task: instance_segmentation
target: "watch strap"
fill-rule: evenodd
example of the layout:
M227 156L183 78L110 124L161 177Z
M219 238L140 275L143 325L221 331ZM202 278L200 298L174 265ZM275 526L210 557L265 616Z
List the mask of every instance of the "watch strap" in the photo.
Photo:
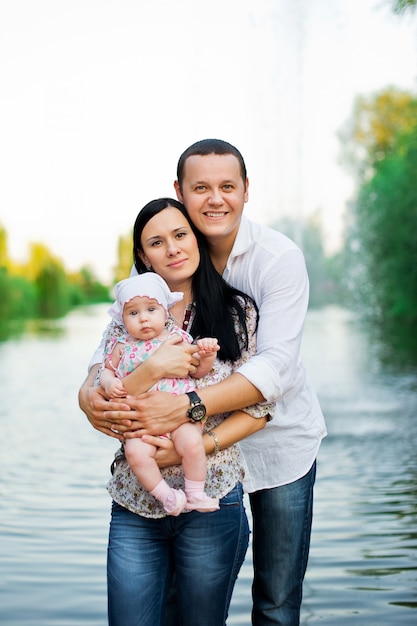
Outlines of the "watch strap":
M190 405L192 405L195 403L202 403L201 399L195 391L189 391L191 392L186 392L186 394L189 398L190 402Z

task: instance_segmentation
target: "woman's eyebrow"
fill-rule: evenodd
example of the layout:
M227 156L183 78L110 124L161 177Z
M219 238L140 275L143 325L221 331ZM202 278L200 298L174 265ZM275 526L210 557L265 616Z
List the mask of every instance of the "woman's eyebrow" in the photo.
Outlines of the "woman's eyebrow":
M150 241L159 239L163 239L165 237L162 235L154 235L146 239L147 242L151 242ZM187 227L185 224L184 226L180 226L172 230L171 233L177 233L177 232L188 228Z

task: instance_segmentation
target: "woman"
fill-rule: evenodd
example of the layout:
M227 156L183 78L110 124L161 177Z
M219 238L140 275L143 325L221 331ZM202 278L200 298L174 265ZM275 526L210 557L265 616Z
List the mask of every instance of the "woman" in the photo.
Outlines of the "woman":
M229 417L225 414L208 417L204 427L207 451L215 451L208 457L207 494L220 499L220 509L211 513L187 512L175 518L167 517L161 506L138 484L121 451L116 456L113 475L108 486L113 502L108 551L109 626L155 626L163 623L164 609L172 575L176 574L178 622L185 626L224 626L236 577L244 559L248 543L248 525L242 499L243 464L238 447L228 444L264 427L271 406L255 405ZM198 388L219 382L255 353L254 334L258 316L252 301L226 284L213 268L204 240L189 220L183 204L171 199L160 199L147 204L138 215L134 229L134 255L136 268L139 273L152 270L162 276L172 291L182 291L185 297L171 308L172 322L180 325L196 338L200 336L217 337L220 347L219 356L210 374L197 381ZM146 390L156 381L152 378L174 375L157 355L160 349L126 379L137 394ZM173 488L184 488L181 464L162 469L164 477ZM122 330L113 324L108 335L109 341ZM148 367L154 358L158 366Z

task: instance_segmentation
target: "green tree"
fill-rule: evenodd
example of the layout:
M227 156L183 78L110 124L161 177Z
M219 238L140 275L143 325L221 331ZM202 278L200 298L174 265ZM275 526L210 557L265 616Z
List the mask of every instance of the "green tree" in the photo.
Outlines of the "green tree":
M415 10L417 5L417 0L393 0L392 5L392 9L395 14L402 15L408 12L412 14Z
M356 209L361 248L367 261L366 277L372 286L372 297L367 299L369 304L374 304L374 316L384 324L391 323L400 323L411 327L417 324L417 189L415 182L417 169L417 124L412 132L401 136L397 140L396 150L375 165L375 172L371 179L363 184L359 192Z
M397 148L397 140L400 135L409 133L414 128L417 117L417 97L409 92L390 87L369 96L358 96L355 101L352 116L340 134L343 145L343 160L357 176L359 182L372 176L375 164L394 152Z
M30 244L30 253L28 262L24 264L16 264L8 257L7 242L7 232L0 226L0 339L5 339L14 334L18 334L24 330L24 321L40 317L53 318L60 317L65 314L73 307L77 305L110 301L109 288L98 281L94 274L88 267L83 267L79 272L68 274L61 260L53 255L44 244L34 243Z
M36 243L30 244L30 254L27 269L27 274L36 286L39 316L52 318L61 316L68 312L71 302L68 281L63 264L60 260L52 254L44 244Z
M399 329L415 334L417 322L417 188L415 183L417 168L417 99L415 95L390 88L371 97L358 99L355 105L350 142L351 154L355 154L358 177L358 190L356 198L351 204L346 240L345 258L349 269L346 281L356 302L361 302L363 314L379 328L385 337L394 337Z
M89 267L85 266L78 272L68 275L69 284L71 287L71 305L91 304L110 301L109 291L109 287L99 282L93 272Z

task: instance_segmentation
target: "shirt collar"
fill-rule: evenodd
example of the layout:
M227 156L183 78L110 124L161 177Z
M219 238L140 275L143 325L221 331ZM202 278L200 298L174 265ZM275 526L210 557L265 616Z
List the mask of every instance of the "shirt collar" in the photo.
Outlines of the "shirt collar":
M242 216L238 231L233 247L229 256L227 266L229 265L229 261L233 258L238 256L246 252L251 245L252 239L250 229L250 222L246 217L242 215Z

